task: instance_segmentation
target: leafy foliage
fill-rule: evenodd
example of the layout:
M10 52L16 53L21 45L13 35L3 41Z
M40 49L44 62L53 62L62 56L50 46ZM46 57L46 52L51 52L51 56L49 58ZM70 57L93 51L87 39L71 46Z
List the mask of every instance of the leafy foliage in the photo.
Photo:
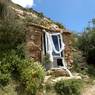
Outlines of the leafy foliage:
M95 66L93 65L88 65L87 74L93 79L95 79L95 72L94 74L95 70Z
M29 93L27 94L35 95L38 89L40 89L41 86L44 79L44 75L45 75L43 67L41 65L40 66L38 62L34 62L33 60L28 60L30 61L26 61L25 64L26 65L28 65L22 70L21 77L21 81L24 86L25 86L25 90Z
M10 73L2 73L1 71L0 76L0 85L6 86L9 82L10 78ZM3 70L4 70L4 69L3 68Z
M0 52L2 57L2 54L6 52L6 53L12 50L13 49L15 49L20 56L24 56L23 49L24 49L24 45L23 47L25 40L25 31L23 22L17 20L15 14L11 9L10 6L9 8L7 3L9 3L5 0L4 1L3 3L7 6L3 8L7 11L2 12L4 13L4 17L1 19L0 20ZM0 4L2 4L1 2Z
M24 27L21 22L20 24L18 21L14 20L12 22L12 19L6 19L2 21L0 27L0 49L1 51L4 50L12 49L17 47L17 45L18 45L25 41L25 34ZM2 47L3 45L3 49Z
M59 26L59 28L64 29L66 28L62 25L62 24L58 22L54 22L55 24Z
M15 80L20 82L20 85L21 83L24 87L24 88L28 94L28 95L33 94L31 95L35 95L37 91L40 87L43 81L45 75L44 68L39 64L41 63L36 62L33 60L26 59L22 59L17 55L16 55L15 51L12 51L11 53L6 56L5 54L5 57L1 60L0 69L0 73L1 71L0 76L0 84L4 86L4 85L8 85L6 84L8 83L10 79L15 79Z
M35 60L25 59L24 49L25 37L25 30L24 25L22 21L16 19L15 14L11 9L9 9L7 6L5 9L7 10L8 9L8 11L6 11L6 13L4 11L4 15L7 14L2 20L0 18L0 85L5 86L11 81L9 80L14 80L20 84L23 85L25 92L26 90L27 95L35 95L37 91L39 89L44 78L45 72L44 74L44 69L40 64L40 63L33 61ZM8 12L8 14L7 13Z
M78 46L81 51L82 49L83 54L86 58L88 63L93 64L95 64L95 24L93 22L94 22L94 18L92 22L93 25L93 27L87 27L84 33L80 36L79 40L78 44L79 42Z
M21 27L23 27L22 23L20 23L15 19L15 15L12 10L8 7L9 1L10 0L0 0L0 85L3 85L4 86L8 84L11 78L11 74L12 70L13 69L15 68L11 67L13 62L15 63L15 59L17 58L16 55L14 60L13 55L13 53L11 53L12 49L15 49L16 52L21 51L21 50L17 48L17 47L21 45L24 41L23 39L25 39L24 34L24 28Z
M80 95L80 89L82 85L82 84L81 80L76 80L72 79L74 80L64 80L58 81L55 85L55 91L60 95Z
M36 14L41 18L44 18L44 16L42 12Z
M43 58L43 63L42 61L43 65L44 67L45 65L46 70L49 70L51 66L51 62L49 58L49 54L46 54Z

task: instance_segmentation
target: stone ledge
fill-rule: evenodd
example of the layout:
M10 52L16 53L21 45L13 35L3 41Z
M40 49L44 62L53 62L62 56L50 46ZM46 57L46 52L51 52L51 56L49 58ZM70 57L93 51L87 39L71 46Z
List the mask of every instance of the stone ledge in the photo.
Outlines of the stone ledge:
M52 77L51 75L49 76L45 76L44 83L50 82L51 83L56 83L57 81L64 80L76 79L80 79L81 80L82 79L81 76L66 77L65 76L57 77Z

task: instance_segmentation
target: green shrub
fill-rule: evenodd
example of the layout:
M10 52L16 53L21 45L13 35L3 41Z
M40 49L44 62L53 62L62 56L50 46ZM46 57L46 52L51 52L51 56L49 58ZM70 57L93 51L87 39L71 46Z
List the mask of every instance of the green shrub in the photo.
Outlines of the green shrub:
M41 63L35 62L32 58L31 60L29 59L21 59L17 54L16 56L15 52L11 52L13 53L8 57L6 58L8 63L10 63L10 68L11 74L14 80L15 78L16 82L17 80L19 81L22 86L23 84L23 86L25 90L28 94L29 95L35 95L38 90L39 90L42 83L44 79L45 74L44 69L40 64Z
M0 11L2 14L4 13L4 15L7 14L2 20L0 18L0 85L7 85L11 79L15 79L15 81L19 82L19 84L23 85L23 86L25 90L28 94L26 95L31 95L29 94L35 95L37 91L40 87L44 79L45 74L44 69L40 64L40 63L33 61L35 60L25 59L24 49L25 35L25 28L23 22L21 20L17 20L15 14L11 9L9 6L9 9L6 5L7 8L6 8L2 5L1 7L0 5ZM6 13L3 12L3 9L4 7L4 10L7 9ZM2 1L6 1L7 0L2 0ZM0 3L1 4L1 0Z
M4 74L0 73L0 85L5 86L9 83L10 79L10 73L8 73Z
M39 13L37 12L38 17L43 18L44 18L44 16L42 12Z
M5 51L6 49L6 51L10 49L11 50L12 49L16 49L17 46L23 44L21 43L25 42L25 33L23 24L22 24L17 21L12 21L12 19L8 20L10 21L6 20L2 21L2 22L0 26L0 49L1 51Z
M26 60L22 61L24 62L23 66L21 67L23 67L21 75L21 83L25 86L25 90L27 91L29 95L31 94L32 95L36 95L36 93L39 89L44 79L45 73L43 67L37 62L32 61L34 60Z
M44 87L47 93L48 92L54 90L54 85L48 82L47 82Z
M91 64L95 64L95 19L93 19L91 23L92 25L92 27L87 27L83 33L79 36L78 40L77 44L78 42L78 47L82 52L84 57L85 55L87 63Z
M90 77L95 79L95 66L93 65L88 65L87 72L87 73Z
M81 62L83 59L82 60L82 55L80 54L78 50L74 52L73 53L73 59L74 63L73 61L74 65L73 63L73 69L72 67L73 71L75 71L79 73L81 70Z
M43 58L43 63L42 61L44 68L45 66L46 70L49 70L51 67L51 62L49 58L49 54L46 54Z
M56 92L60 95L80 95L80 89L82 85L82 84L81 80L77 80L71 79L73 80L62 80L57 82L54 87Z
M57 25L58 25L59 28L64 29L66 28L62 25L62 24L58 22L53 22Z
M4 15L6 15L2 17L5 17L1 19L0 17L0 53L2 51L6 51L7 52L9 50L13 49L17 50L18 45L20 45L25 42L25 29L24 24L21 20L17 20L16 18L16 14L15 13L9 6L9 4L7 4L9 0L1 0L0 3L1 4L4 4L2 6L0 5L0 7L3 7L5 8L3 9L4 8L0 8L0 10L3 10L1 11L5 10L6 8L6 11L4 11ZM4 6L7 6L5 7Z
M13 79L17 81L22 85L23 85L23 86L25 90L28 94L28 95L33 94L31 95L35 95L38 90L39 90L42 83L44 79L45 74L44 69L40 64L40 63L33 61L35 60L26 59L22 59L17 55L15 51L13 51L7 54L3 54L5 55L3 57L5 58L2 58L0 65L0 85L7 85L10 79Z
M21 61L21 59L15 54L15 52L12 51L12 52L2 53L0 57L0 85L6 86L9 83L10 80L14 74L17 77L19 76L20 72L19 72L20 70L17 69L20 69L18 68L19 66L18 66L18 63L20 65L22 61ZM15 72L14 71L15 71ZM14 72L14 73L13 72Z
M0 59L0 85L5 86L9 83L10 77L11 75L10 74L9 67L10 69L10 64L7 62L5 57L3 56L5 58Z

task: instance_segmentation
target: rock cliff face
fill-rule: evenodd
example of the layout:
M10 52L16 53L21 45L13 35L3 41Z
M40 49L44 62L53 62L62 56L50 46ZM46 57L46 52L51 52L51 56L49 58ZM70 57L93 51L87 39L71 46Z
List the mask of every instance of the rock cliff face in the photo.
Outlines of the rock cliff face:
M46 17L41 13L39 13L35 11L32 9L25 9L18 5L12 3L9 7L14 11L16 15L16 19L18 19L23 22L24 22L26 31L26 44L25 48L26 48L25 50L27 58L28 57L33 58L38 61L42 61L43 57L43 34L44 36L43 31L44 29L53 32L51 31L55 32L59 32L63 31L63 33L62 34L65 45L64 56L68 64L69 64L73 63L72 56L72 42L71 40L72 34L64 28L65 29L61 29L60 27L61 26L57 24L53 21ZM55 28L54 30L52 27L53 25Z

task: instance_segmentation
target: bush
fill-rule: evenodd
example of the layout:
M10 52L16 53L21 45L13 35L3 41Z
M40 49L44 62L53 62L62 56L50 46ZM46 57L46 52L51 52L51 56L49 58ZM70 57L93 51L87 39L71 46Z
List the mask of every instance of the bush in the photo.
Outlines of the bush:
M0 53L2 51L6 51L7 52L9 50L13 49L17 49L17 46L20 45L25 42L25 28L24 24L21 20L17 20L16 18L16 14L15 13L9 6L10 4L7 2L10 0L1 0L0 2L1 6L0 4L0 10L2 13L3 14L4 14L3 18L0 18ZM5 10L7 11L4 11ZM5 12L2 12L3 11Z
M0 59L0 85L5 86L9 83L10 77L11 75L10 74L9 67L10 69L10 64L7 62L5 57L3 56L1 56L5 58Z
M55 84L55 88L54 86L56 92L60 95L80 95L80 89L82 84L81 80L77 80L71 79L73 80L63 80L59 81Z
M5 86L9 83L10 77L10 73L8 73L4 74L0 73L0 85Z
M40 64L41 63L36 62L32 59L33 60L27 59L22 59L17 55L13 53L12 53L10 57L9 58L9 63L11 64L10 67L11 72L12 76L14 79L19 81L22 86L23 84L23 86L25 90L28 94L28 95L32 94L33 95L37 94L36 93L39 89L44 79L45 74L44 69Z
M91 22L92 26L93 27L87 27L84 32L80 35L78 41L78 45L79 49L83 52L83 56L87 57L86 58L86 61L90 64L95 64L95 19ZM94 20L94 24L93 22Z
M26 59L22 59L17 55L15 51L12 51L12 52L8 54L4 54L4 57L3 55L4 59L3 57L0 64L0 85L4 85L4 86L8 84L10 79L13 79L17 81L22 85L23 85L24 89L28 94L26 95L35 95L38 90L39 90L42 83L44 79L45 74L44 69L40 64L40 63L33 61L35 60Z
M6 51L4 50L8 51L6 50L16 49L17 46L23 44L21 43L25 42L25 33L23 24L22 24L17 21L13 21L10 19L9 21L7 20L2 21L0 27L0 50L3 51L1 50Z
M95 66L95 47L90 49L89 49L87 58L87 62L90 64L94 64Z
M11 10L11 8L7 6L5 8L3 4L1 7L0 5L0 13L3 13L1 14L6 16L0 20L0 85L7 85L9 83L10 79L17 81L23 86L25 90L28 94L26 95L31 95L29 94L35 95L37 91L40 87L44 78L44 74L45 75L43 67L40 64L40 63L33 61L35 60L25 59L25 58L23 50L24 49L25 35L25 29L24 25L22 21L16 19L15 13ZM0 3L1 5L1 1L5 1L7 0L1 0ZM8 9L4 12L2 11L6 9ZM4 2L5 5L6 2ZM8 15L5 15L6 14Z
M93 65L88 65L87 73L90 77L95 79L95 66Z
M42 12L39 13L37 12L38 17L43 18L44 18L44 16Z
M64 29L66 28L62 25L62 24L58 22L53 22L57 25L58 25L59 28Z
M44 87L47 93L50 91L54 90L54 85L51 83L47 82L47 84L46 82Z
M34 60L25 60L22 62L24 62L23 66L21 67L23 67L21 75L21 81L20 79L21 83L25 86L25 89L28 93L28 95L32 94L30 95L36 95L36 93L39 89L40 88L42 83L44 79L45 73L43 67L37 62L32 61Z
M22 61L21 60L16 54L16 53L13 51L12 52L3 53L1 54L0 59L1 61L0 61L0 85L6 86L9 82L12 77L12 75L15 75L17 77L19 76L20 73L19 70L18 70L19 68L18 68L19 66L18 65L20 65ZM15 71L15 72L14 71ZM14 73L13 72L14 72ZM18 73L17 73L18 72Z
M45 66L46 70L49 70L51 67L51 62L49 58L49 54L46 54L43 58L43 63L42 61L44 68Z

